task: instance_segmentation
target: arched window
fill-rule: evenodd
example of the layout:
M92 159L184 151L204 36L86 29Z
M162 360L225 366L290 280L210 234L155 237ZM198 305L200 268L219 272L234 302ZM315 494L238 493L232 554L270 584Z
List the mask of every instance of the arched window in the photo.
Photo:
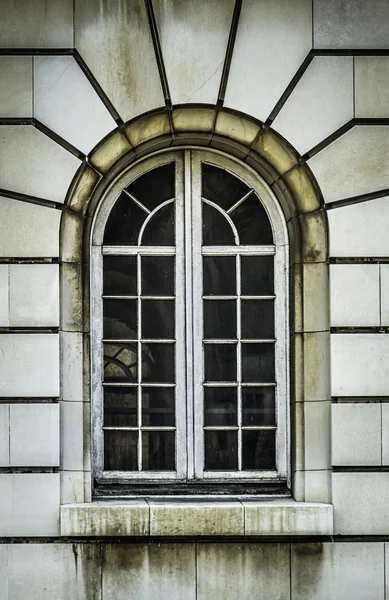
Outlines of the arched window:
M249 168L221 153L188 149L174 152L165 152L137 163L115 182L101 203L94 221L92 239L91 299L93 420L93 469L97 484L128 482L168 483L285 482L288 475L288 292L287 277L288 245L284 218L275 198L265 183Z

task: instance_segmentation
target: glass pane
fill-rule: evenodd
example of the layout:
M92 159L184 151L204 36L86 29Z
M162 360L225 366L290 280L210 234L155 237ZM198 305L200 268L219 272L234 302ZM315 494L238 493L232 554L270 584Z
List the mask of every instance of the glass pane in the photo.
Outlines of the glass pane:
M205 372L205 381L237 381L237 376L236 371L237 367L236 358L236 344L207 344L204 348Z
M246 426L255 426L253 425L270 426L275 425L275 387L242 387L242 424Z
M142 433L142 469L148 471L163 471L167 470L170 471L175 469L175 432L171 431L151 431Z
M141 343L142 353L142 381L156 383L174 383L175 381L174 344L158 343Z
M173 202L164 206L155 213L151 218L144 230L140 244L148 246L175 246L175 241L174 204Z
M141 227L148 214L136 204L123 192L113 207L107 221L104 234L104 245L137 245L138 241L138 237Z
M104 343L104 382L118 382L137 383L138 367L137 359L138 355L138 345L136 341L132 343L122 343L120 344Z
M137 275L136 256L105 256L103 260L103 295L137 295Z
M137 426L138 422L137 415L137 388L111 387L104 387L104 426L116 426L121 427L130 426Z
M206 163L202 163L202 196L214 202L226 210L232 206L248 192L250 188L235 176L223 169L210 165Z
M236 339L237 335L236 326L236 300L204 300L204 338L209 339Z
M203 256L203 295L236 295L236 258L233 256Z
M144 387L142 389L142 426L175 426L175 388L166 388Z
M244 343L242 346L242 382L266 382L273 383L275 379L274 348L274 344L269 343L255 344Z
M137 339L137 300L103 300L103 337L106 339Z
M231 217L238 231L241 245L268 245L273 244L273 238L271 226L266 212L262 204L256 195L252 194L229 215Z
M142 338L147 339L174 339L175 331L175 300L142 300Z
M155 296L174 296L174 256L142 256L141 261L141 274L142 272L141 291L142 295Z
M271 470L276 468L275 453L275 431L261 430L257 431L242 431L242 470L248 470L267 469Z
M241 300L242 322L242 339L269 339L274 338L274 300Z
M237 425L237 388L231 387L225 387L215 388L204 388L204 425L208 426Z
M235 238L231 226L225 217L215 208L206 203L202 202L203 214L203 245L235 245Z
M241 291L242 295L274 295L274 256L241 256Z
M210 430L204 432L205 450L205 470L238 470L238 465L237 436L237 431L208 431Z
M137 451L138 433L135 431L104 431L104 470L133 471L137 470Z
M134 181L127 189L133 196L151 211L163 202L175 196L175 163L173 162L151 170Z

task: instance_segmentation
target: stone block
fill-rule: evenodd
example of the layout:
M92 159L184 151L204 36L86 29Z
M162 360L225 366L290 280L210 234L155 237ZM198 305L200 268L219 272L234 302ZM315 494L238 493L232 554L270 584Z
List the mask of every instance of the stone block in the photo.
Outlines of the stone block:
M10 284L10 327L54 327L59 325L59 266L55 264L39 264L19 265L9 264Z
M81 504L70 504L61 506L61 535L82 537L107 536L113 537L120 536L142 536L149 535L149 508L147 502L142 499L137 500L129 500L121 504L117 502L97 502Z
M379 265L365 264L331 264L330 269L331 326L342 327L369 326L380 326L380 297Z
M65 401L76 402L83 402L83 340L82 333L72 332L60 332L61 381L61 399Z
M8 84L2 85L0 91L0 117L5 118L32 117L32 57L26 56L0 56L0 80Z
M0 264L0 327L9 327L9 265L5 264Z
M357 56L354 58L355 64L355 116L358 118L389 118L389 56Z
M70 402L60 402L61 422L61 468L66 471L83 471L84 455L83 414L84 406L84 402Z
M60 463L59 444L59 404L10 404L10 465L16 467L58 467Z
M377 403L372 404L352 403L332 404L332 465L337 466L376 466L381 465L381 405Z

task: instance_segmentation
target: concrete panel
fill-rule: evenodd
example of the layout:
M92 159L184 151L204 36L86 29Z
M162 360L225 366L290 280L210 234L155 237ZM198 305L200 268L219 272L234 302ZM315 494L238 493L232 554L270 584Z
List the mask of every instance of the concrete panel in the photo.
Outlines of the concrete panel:
M61 214L59 210L26 203L0 196L0 257L59 257L59 229Z
M389 336L377 334L332 334L331 339L331 378L332 396L389 396Z
M69 186L80 164L80 160L32 126L15 125L11 126L0 126L0 139L2 146L2 154L4 159L0 164L0 188L61 203L64 202Z
M34 116L40 121L80 150L87 154L105 136L116 127L116 123L111 116L73 57L69 56L46 56L42 57L34 57Z
M73 401L83 402L83 341L81 333L67 332L60 332L61 376L61 398L65 401Z
M32 117L32 57L16 56L0 56L0 81L7 83L0 86L0 117L5 118L28 117Z
M9 327L9 266L5 264L0 264L0 327Z
M387 233L389 226L389 198L385 197L328 211L330 242L330 255L334 257L380 257L389 256L389 237Z
M365 264L350 264L344 265L332 264L330 268L330 292L331 314L331 326L343 327L350 326L380 326L380 296L379 265Z
M389 326L389 265L385 264L380 264L380 299L381 317L380 324L383 326Z
M81 471L83 468L83 453L84 449L83 430L83 414L84 406L82 402L61 402L61 468L66 471Z
M381 405L382 415L382 464L388 467L389 463L389 404L385 403Z
M10 442L9 419L9 404L0 404L0 466L3 467L9 466L9 448Z
M57 397L59 393L59 340L57 334L2 334L0 338L0 395L7 397Z
M357 126L343 135L310 159L308 163L317 179L326 203L381 190L389 187L389 137L388 128L384 126Z
M389 35L387 25L389 18L389 6L386 0L371 0L367 2L363 0L313 0L314 29L314 48L342 49L349 48L354 49L387 48L389 44Z
M83 503L85 501L84 486L84 481L86 474L82 471L60 471L60 481L61 495L60 493L61 504Z
M336 466L376 466L381 465L381 404L372 404L349 403L345 404L332 404L332 464Z
M273 123L272 127L282 135L302 154L308 151L348 121L354 117L353 96L353 58L342 56L323 56L314 58Z
M304 459L304 466L305 470L320 470L327 469L330 465L330 440L328 435L330 430L331 406L331 402L304 402L304 442L305 446Z
M140 0L133 0L130 5L127 0L115 0L108 4L103 0L75 0L75 45L85 61L122 118L126 121L144 112L165 105L144 2Z
M6 544L2 544L0 547L0 597L4 599L4 600L8 600L8 548Z
M355 56L355 116L361 118L385 118L389 117L389 56Z
M225 100L225 106L244 112L265 121L311 48L312 36L312 11L311 0L298 0L286 3L281 0L249 0L243 3L231 65Z
M54 327L59 325L59 266L54 264L41 265L17 265L9 264L10 282L10 326L17 327L23 326L34 327L42 326Z
M36 467L58 467L60 463L59 444L59 404L12 404L10 408L10 465L17 467L31 466Z
M20 2L5 0L0 0L0 13L2 17L0 24L0 33L1 47L6 48L69 48L73 46L73 4L72 0L33 0L26 2Z

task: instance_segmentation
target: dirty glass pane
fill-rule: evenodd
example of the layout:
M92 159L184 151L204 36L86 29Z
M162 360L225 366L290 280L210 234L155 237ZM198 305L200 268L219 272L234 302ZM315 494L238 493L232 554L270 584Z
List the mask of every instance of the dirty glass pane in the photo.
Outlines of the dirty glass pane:
M275 387L250 387L242 387L242 424L246 426L253 426L257 425L266 426L271 426L275 425Z
M105 229L103 243L106 245L137 245L138 241L138 237L141 227L148 214L143 210L129 198L127 194L122 193L114 205L108 218Z
M261 430L255 431L249 430L251 431L242 431L242 469L245 470L268 469L276 469L275 452L275 431Z
M175 246L175 240L174 203L174 201L160 208L151 218L144 230L140 244L148 246Z
M138 433L135 431L104 431L104 470L134 471L137 470L137 451Z
M164 343L141 343L142 375L142 382L163 383L175 383L175 377L174 344Z
M137 338L137 300L125 300L119 299L117 300L103 300L103 337L106 339L124 339L129 340Z
M236 344L206 344L204 348L205 372L205 380L210 382L213 381L236 381L237 379L236 371L237 367L236 356Z
M261 343L257 344L243 343L242 346L242 381L247 383L254 382L267 382L271 383L275 381L274 347L274 344L270 343Z
M236 300L204 300L204 339L236 339L237 335L236 322Z
M170 388L142 387L142 426L175 426L175 388Z
M205 470L237 470L238 468L237 431L212 431L208 430L204 432L205 440Z
M242 325L242 339L270 339L274 338L274 300L242 300L241 303Z
M203 295L236 295L236 260L234 256L203 256Z
M202 202L203 214L203 245L235 245L234 235L230 225L225 217L215 208L206 203Z
M128 186L127 191L151 211L163 202L175 196L175 163L173 162L163 166L155 168L141 176Z
M136 256L104 256L103 263L103 295L137 295L137 273Z
M144 299L141 303L142 309L142 339L173 339L175 334L175 300L148 300Z
M256 195L252 194L229 215L232 219L238 231L241 245L268 245L273 244L273 238L271 226L266 212L262 204Z
M148 471L166 471L164 470L173 471L175 468L175 432L171 431L150 431L142 433L142 469Z
M241 256L241 291L242 295L257 295L261 296L274 294L274 256Z
M104 426L137 426L138 422L137 415L137 388L127 387L115 387L104 387Z
M202 196L218 205L226 211L230 208L248 192L250 188L239 179L227 171L218 167L212 166L206 163L202 163Z
M138 343L136 342L128 343L104 343L104 382L115 382L136 383L138 376Z
M233 387L222 387L214 388L204 387L204 426L219 426L226 425L231 426L237 424L237 388Z
M153 296L174 296L174 256L142 256L141 261L141 291L142 295Z

